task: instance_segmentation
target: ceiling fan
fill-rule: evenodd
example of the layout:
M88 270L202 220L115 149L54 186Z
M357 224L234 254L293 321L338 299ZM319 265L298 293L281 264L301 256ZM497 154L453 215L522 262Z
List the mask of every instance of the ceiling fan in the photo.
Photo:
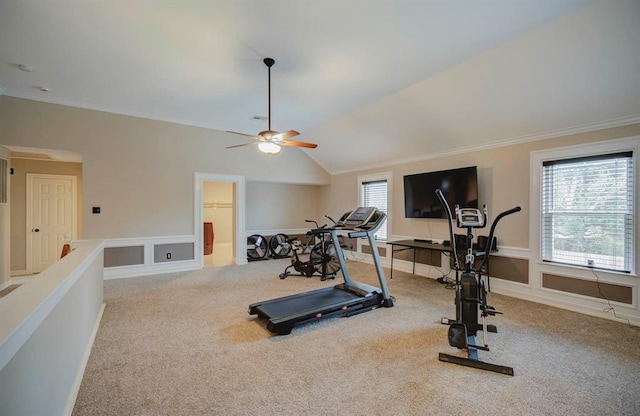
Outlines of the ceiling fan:
M269 154L276 154L280 152L282 146L286 146L310 148L316 148L317 144L295 141L289 139L299 135L300 133L294 130L290 130L282 133L271 130L271 79L270 74L271 68L274 64L275 60L271 58L265 58L263 61L268 68L268 129L255 135L251 135L232 131L227 132L250 137L258 141L225 147L227 149L257 144L259 148L262 152Z

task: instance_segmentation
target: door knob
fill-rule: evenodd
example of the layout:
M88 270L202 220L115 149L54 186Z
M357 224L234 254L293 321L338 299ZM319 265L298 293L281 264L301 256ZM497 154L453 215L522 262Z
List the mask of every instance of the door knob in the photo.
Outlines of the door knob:
M41 231L37 228L31 231L35 232L37 232Z

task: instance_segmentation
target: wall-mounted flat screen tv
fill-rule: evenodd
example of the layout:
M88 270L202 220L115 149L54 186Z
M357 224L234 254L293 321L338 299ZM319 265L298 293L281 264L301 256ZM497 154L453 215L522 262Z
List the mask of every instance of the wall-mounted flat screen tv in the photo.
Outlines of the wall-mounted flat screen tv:
M409 175L404 176L405 218L446 218L445 211L436 194L436 189L441 189L453 212L456 204L462 207L478 208L478 195L477 166Z

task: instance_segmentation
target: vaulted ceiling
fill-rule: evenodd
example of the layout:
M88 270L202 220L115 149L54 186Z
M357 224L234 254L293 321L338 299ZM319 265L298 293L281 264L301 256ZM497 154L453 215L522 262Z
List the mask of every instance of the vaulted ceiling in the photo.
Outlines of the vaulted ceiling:
M319 143L316 150L303 150L331 173L381 165L603 126L640 122L640 2L636 0L601 1L585 0L243 0L127 0L99 1L53 0L3 0L0 4L0 89L6 95L211 128L254 134L266 128L266 121L253 118L267 116L267 71L261 59L272 56L277 61L272 70L272 128L281 131L295 129L302 133L297 139ZM257 151L253 148L222 150L230 140L220 140L221 151ZM229 135L240 144L247 138Z

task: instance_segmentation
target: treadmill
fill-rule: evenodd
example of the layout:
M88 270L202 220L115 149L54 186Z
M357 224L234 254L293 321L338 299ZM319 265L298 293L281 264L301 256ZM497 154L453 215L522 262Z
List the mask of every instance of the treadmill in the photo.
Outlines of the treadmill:
M267 330L280 335L289 335L295 326L337 316L349 317L381 307L393 307L393 300L389 293L374 235L386 220L386 214L372 207L360 207L342 216L344 217L332 227L323 227L311 230L312 234L330 233L333 241L338 242L338 231L347 231L349 238L358 238L367 237L370 245L380 287L376 287L350 279L342 249L339 244L335 244L336 252L340 264L344 282L334 286L250 304L248 314L267 320Z

